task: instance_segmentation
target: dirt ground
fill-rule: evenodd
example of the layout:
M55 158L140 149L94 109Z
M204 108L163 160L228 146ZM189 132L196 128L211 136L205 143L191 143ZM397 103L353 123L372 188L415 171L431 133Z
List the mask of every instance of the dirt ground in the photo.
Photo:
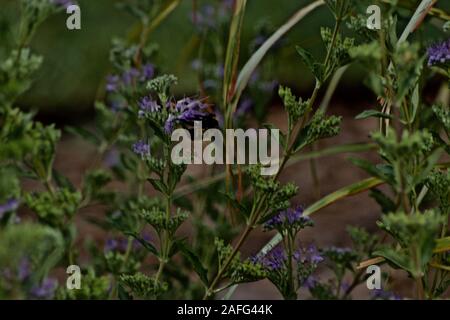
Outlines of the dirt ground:
M364 227L371 232L377 232L376 221L379 217L380 211L374 200L368 197L367 192L340 201L314 214L315 227L302 231L299 241L306 244L313 242L319 247L334 246L350 246L350 240L346 232L346 228L351 225ZM368 136L370 132L377 129L377 122L373 120L354 120L355 116L365 109L369 109L370 105L366 100L353 100L350 106L338 101L333 102L329 113L343 116L343 120L341 134L337 137L320 142L319 149L330 146L346 143L368 142ZM349 154L340 155L321 158L317 162L317 168L320 184L320 194L323 196L340 188L368 177L366 173L356 167L348 161ZM94 153L93 148L86 143L77 138L64 136L62 142L59 146L56 162L56 168L67 176L78 186L81 182L81 173L85 172L91 164ZM304 161L288 167L282 175L281 180L286 182L291 181L295 183L300 187L300 191L294 202L306 206L311 204L317 200L311 175L309 161ZM281 299L274 286L267 281L240 285L233 296L234 299ZM79 243L90 237L103 245L105 235L99 228L87 222L83 217L97 213L93 212L94 208L80 212L77 222L80 230ZM255 232L243 248L243 256L254 254L270 240L273 234ZM400 271L394 275L399 280L395 280L391 289L402 296L411 296L412 290L410 283ZM282 129L285 125L285 116L280 106L273 106L270 111L268 117L268 122L274 123ZM359 299L364 299L370 297L370 291L363 285L357 288L353 297ZM371 151L355 155L375 161L379 161L377 155ZM205 167L198 166L189 169L189 173L193 175L201 174ZM321 279L326 279L330 276L326 270L318 269L317 276ZM305 292L300 294L305 298Z

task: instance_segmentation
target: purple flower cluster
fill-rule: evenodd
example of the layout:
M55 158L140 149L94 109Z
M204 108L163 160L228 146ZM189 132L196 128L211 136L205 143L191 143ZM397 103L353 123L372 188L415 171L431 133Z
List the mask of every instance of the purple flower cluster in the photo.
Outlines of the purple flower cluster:
M311 264L316 265L323 261L324 259L315 246L311 244L305 249L299 249L294 252L293 256L294 260L298 262L303 264L307 263Z
M450 39L447 40L436 44L428 48L428 66L450 62Z
M256 256L251 258L251 261L256 264L260 264L265 268L272 271L276 271L282 269L286 264L287 257L284 251L281 247L277 247L273 249L270 252L264 256L260 257Z
M402 300L402 297L390 291L386 291L382 289L376 289L372 291L372 295L373 299L388 300Z
M165 129L166 133L170 134L173 130L177 122L183 124L188 125L192 125L196 121L202 121L202 126L208 128L217 127L217 121L212 113L208 112L208 105L199 100L195 99L187 98L178 101L175 105L175 114L170 114L166 121L165 125Z
M0 219L2 218L5 213L17 210L19 206L19 202L18 200L14 198L10 198L6 203L2 204L0 204Z
M205 30L211 29L216 27L216 11L213 5L205 5L198 11L192 13L192 21L194 24L200 31Z
M199 32L203 32L212 29L217 29L221 21L225 21L230 15L230 11L233 7L234 3L234 0L223 0L219 2L217 7L210 5L205 5L198 10L192 13L191 19L193 23Z
M55 292L57 288L58 284L57 280L52 278L45 278L41 284L32 287L30 293L31 297L35 299L53 299Z
M139 105L139 117L144 117L146 113L153 112L158 112L161 108L155 100L148 96L145 97L140 100Z
M155 68L153 64L148 63L148 64L143 65L141 69L134 68L130 68L126 70L120 75L110 75L107 77L106 90L109 93L117 93L120 89L128 87L138 82L143 83L150 80L154 78L155 72Z
M311 275L305 280L304 284L306 287L307 288L311 290L311 289L315 288L318 283L318 282L317 278Z
M138 141L132 146L133 152L142 157L145 157L150 156L150 148L149 144L145 143L145 142L141 140L139 141Z
M300 228L304 228L308 226L312 226L313 223L311 218L303 215L303 208L301 207L294 208L296 209L289 208L286 210L280 212L271 218L263 225L266 230L273 230L275 229L281 231L288 229L294 229L298 230Z

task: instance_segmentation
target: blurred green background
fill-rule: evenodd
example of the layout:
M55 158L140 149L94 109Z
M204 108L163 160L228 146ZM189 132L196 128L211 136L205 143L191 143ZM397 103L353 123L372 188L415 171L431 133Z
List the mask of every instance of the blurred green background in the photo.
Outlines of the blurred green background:
M33 50L45 57L44 63L36 77L36 81L32 88L20 101L21 105L59 114L74 113L82 113L91 109L96 97L101 97L104 80L110 68L108 56L112 37L128 37L138 21L116 7L117 0L79 0L82 16L82 31L67 31L65 22L68 15L64 13L54 16L41 26L32 43ZM180 80L177 90L179 94L189 94L195 92L197 85L196 76L190 67L191 62L195 57L195 49L192 44L195 31L190 17L193 9L193 0L183 0L180 6L151 35L149 41L160 45L160 53L154 62L162 72L172 73L178 76ZM288 35L285 45L277 54L277 59L282 62L273 77L283 83L288 83L300 90L308 89L312 82L312 78L301 63L295 51L295 45L302 45L318 53L322 52L319 32L320 26L329 25L332 19L326 7L321 7L298 24ZM245 18L245 27L243 33L243 51L247 48L255 28L256 21L263 17L269 20L274 27L279 26L298 9L312 0L249 0ZM17 0L0 0L0 19L18 20ZM360 86L361 75L358 71L358 67L353 67L347 74L343 82L344 86ZM443 36L438 27L431 26L425 33L422 40L430 42ZM450 5L450 0L441 0L439 5L448 9ZM405 9L402 13L406 19L413 13ZM3 22L0 27L6 27Z

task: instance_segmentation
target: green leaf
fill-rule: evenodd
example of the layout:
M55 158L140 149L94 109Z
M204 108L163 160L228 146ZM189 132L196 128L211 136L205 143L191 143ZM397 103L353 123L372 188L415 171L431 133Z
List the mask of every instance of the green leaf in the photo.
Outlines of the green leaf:
M410 260L407 255L403 253L400 251L395 250L389 247L387 247L374 251L373 254L375 256L379 256L385 258L385 259L396 267L400 268L409 272L410 274L413 271L410 265Z
M147 117L147 121L150 126L153 130L156 136L160 138L163 142L167 144L169 142L168 138L161 125L157 123L154 119L148 118Z
M394 202L386 195L381 191L377 189L373 189L372 191L371 189L369 196L373 198L380 206L382 210L383 213L387 213L392 212L396 210L396 206Z
M125 232L125 234L132 237L138 241L141 245L151 253L157 256L159 254L157 249L152 244L141 237L136 233L132 232Z
M302 60L312 73L315 77L317 81L322 82L324 75L324 68L323 64L320 63L315 60L311 53L304 49L298 46L297 45L296 49Z
M393 182L392 171L391 167L387 165L382 164L376 165L367 160L358 158L350 158L349 160L354 164L367 172L371 175L383 180L387 182Z
M269 130L279 130L279 135L281 146L284 147L286 146L286 135L278 128L274 125L272 124L266 123L262 125L264 126L263 127Z
M208 285L208 272L206 268L204 267L199 258L187 245L184 241L177 241L177 246L183 255L192 265L195 271L198 275L202 282L206 285Z
M121 283L119 283L118 286L118 298L121 300L133 300L132 294L131 296L125 289Z
M249 217L250 213L250 210L247 208L235 198L232 194L223 192L221 192L227 199L231 205L246 217Z
M53 168L52 173L52 175L58 187L63 188L65 188L72 192L75 192L76 190L75 186L72 183L68 178Z
M162 192L160 193L166 194L167 192L167 188L166 186L161 180L157 179L149 178L148 180L156 190Z
M359 120L364 119L366 119L372 117L378 118L391 119L393 118L392 115L387 114L376 110L366 110L356 116L355 119Z

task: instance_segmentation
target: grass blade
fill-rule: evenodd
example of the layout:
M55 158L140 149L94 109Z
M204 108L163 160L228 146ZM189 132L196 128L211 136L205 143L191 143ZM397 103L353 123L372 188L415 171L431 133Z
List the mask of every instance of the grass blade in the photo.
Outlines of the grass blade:
M241 34L245 11L246 4L247 0L236 0L235 5L234 11L230 27L224 70L223 95L223 108L227 108L228 103L230 99L234 94L236 79L237 70L239 58Z
M318 211L344 198L355 195L368 190L384 183L383 181L377 178L372 177L367 179L360 181L351 185L338 190L328 195L316 202L310 206L304 211L304 215L309 215Z
M236 92L233 97L233 109L236 106L252 75L255 70L264 57L273 45L282 37L293 27L307 15L315 9L320 6L324 4L324 0L317 0L303 8L298 11L267 40L264 43L252 56L245 65L239 75L236 86Z

